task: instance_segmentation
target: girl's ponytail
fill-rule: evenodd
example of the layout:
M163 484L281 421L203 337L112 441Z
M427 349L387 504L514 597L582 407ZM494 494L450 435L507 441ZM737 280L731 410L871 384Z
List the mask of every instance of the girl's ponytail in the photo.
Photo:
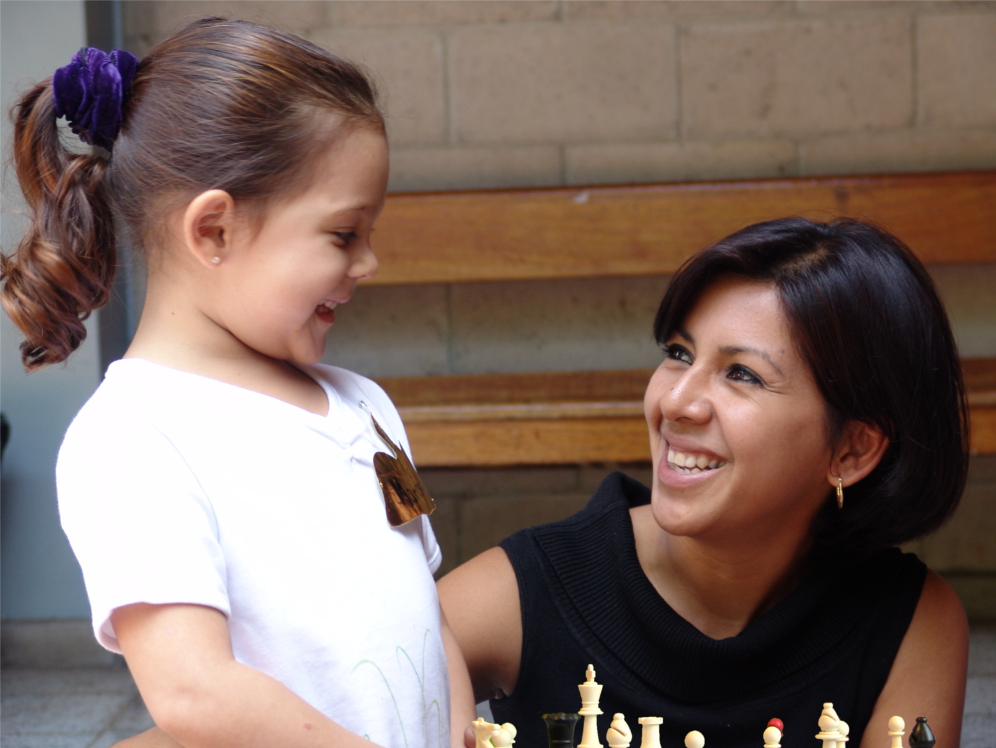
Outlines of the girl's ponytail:
M29 90L14 111L14 160L17 176L30 211L31 223L14 256L0 258L0 275L5 281L0 299L9 317L26 336L21 348L24 365L30 371L65 360L82 342L87 334L84 323L92 311L106 302L113 279L116 261L113 211L103 182L108 163L103 155L71 153L62 145L56 121L64 115L75 133L85 142L110 149L121 127L123 99L133 78L137 61L131 54L116 50L109 55L90 47L79 52L70 64L56 71L53 77Z

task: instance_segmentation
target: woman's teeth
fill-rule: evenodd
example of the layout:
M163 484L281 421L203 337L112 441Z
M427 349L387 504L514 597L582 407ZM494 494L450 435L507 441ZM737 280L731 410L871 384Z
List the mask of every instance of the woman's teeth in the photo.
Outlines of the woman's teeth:
M677 472L687 474L695 474L707 470L715 469L724 466L726 462L715 459L711 459L705 455L697 455L678 452L669 447L667 457L667 461L670 467Z

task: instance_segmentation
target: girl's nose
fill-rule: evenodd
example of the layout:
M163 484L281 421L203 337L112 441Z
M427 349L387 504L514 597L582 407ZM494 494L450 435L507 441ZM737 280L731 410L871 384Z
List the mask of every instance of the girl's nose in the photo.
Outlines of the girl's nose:
M375 275L379 266L379 262L369 243L365 243L355 254L350 267L349 274L358 280L369 279Z

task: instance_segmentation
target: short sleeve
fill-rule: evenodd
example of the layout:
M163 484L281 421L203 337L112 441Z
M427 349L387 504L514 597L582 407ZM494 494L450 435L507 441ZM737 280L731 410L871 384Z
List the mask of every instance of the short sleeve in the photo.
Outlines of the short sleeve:
M149 425L126 418L97 418L84 410L69 429L60 451L57 469L57 484L62 525L82 568L91 607L94 632L101 645L114 652L121 651L110 620L112 610L133 603L205 605L231 614L226 589L226 570L215 518L209 501L183 457L165 435Z

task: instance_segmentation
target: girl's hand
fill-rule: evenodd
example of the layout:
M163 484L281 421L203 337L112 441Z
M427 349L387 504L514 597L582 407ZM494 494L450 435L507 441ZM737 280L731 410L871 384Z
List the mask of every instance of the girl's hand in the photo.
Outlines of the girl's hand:
M153 719L165 735L188 748L250 748L279 745L283 748L334 746L338 748L375 748L375 744L334 723L273 678L234 660L226 617L214 608L192 605L164 605L134 604L117 609L111 614L114 629L138 688ZM163 741L154 731L137 737L129 748L174 745Z

